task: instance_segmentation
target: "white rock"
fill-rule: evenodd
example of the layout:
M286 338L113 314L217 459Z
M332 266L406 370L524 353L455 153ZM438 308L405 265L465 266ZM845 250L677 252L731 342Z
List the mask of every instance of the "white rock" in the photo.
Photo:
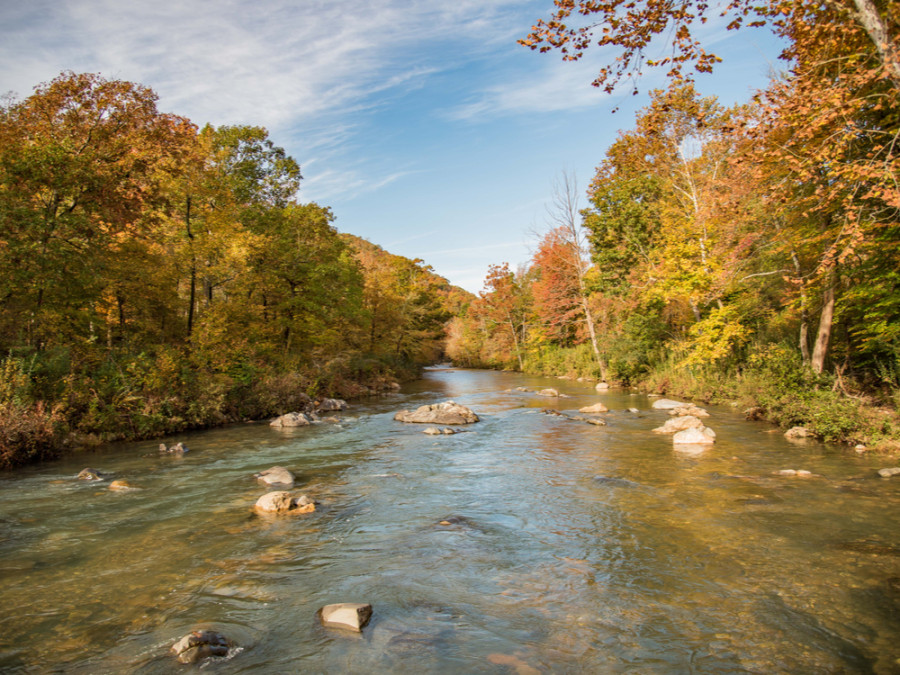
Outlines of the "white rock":
M609 390L609 384L605 382L600 382L595 386L595 390L598 392L604 392Z
M890 468L883 468L878 470L878 475L884 478L888 478L892 477L896 475L900 475L900 467L894 467Z
M667 420L665 424L661 427L651 430L655 433L674 433L692 428L703 428L703 424L701 420L696 417L690 416L681 416Z
M337 603L322 607L317 613L322 624L327 627L342 628L360 632L370 620L372 613L372 605L363 603Z
M548 388L537 392L537 394L541 396L552 397L559 397L560 395L558 390L552 388Z
M713 444L715 441L715 435L706 433L706 428L702 428L693 427L677 432L673 437L673 443L677 445L692 445Z
M667 410L676 408L681 407L685 405L684 403L664 398L662 398L653 402L652 407L654 409L663 409Z

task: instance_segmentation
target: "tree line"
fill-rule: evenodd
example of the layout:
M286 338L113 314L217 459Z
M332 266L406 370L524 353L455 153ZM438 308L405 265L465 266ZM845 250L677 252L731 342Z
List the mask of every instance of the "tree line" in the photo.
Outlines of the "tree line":
M309 396L328 394L351 396L411 375L419 364L433 361L442 350L443 324L467 297L420 261L392 255L360 239L338 233L329 207L299 201L300 164L272 141L264 128L252 126L199 127L184 117L158 111L156 93L140 84L69 72L39 86L24 101L7 97L0 112L0 289L0 467L54 454L77 433L82 438L142 437L285 412Z
M645 68L668 67L669 86L652 92L650 100L601 158L587 191L588 206L580 210L572 176L561 179L551 211L551 229L540 238L531 261L521 269L493 266L479 300L452 327L448 351L460 362L560 374L591 376L711 399L744 398L762 415L786 425L809 424L824 438L877 440L899 434L896 415L859 408L858 399L895 408L900 402L900 161L900 17L892 3L866 0L734 2L719 10L732 29L765 25L785 39L785 69L746 104L727 107L698 91L691 69L706 73L719 61L691 31L716 15L710 5L688 2L557 2L554 16L537 24L522 44L544 51L560 50L566 60L578 58L593 42L619 51L615 61L594 82L610 91ZM663 35L671 35L670 56L654 61L644 54Z

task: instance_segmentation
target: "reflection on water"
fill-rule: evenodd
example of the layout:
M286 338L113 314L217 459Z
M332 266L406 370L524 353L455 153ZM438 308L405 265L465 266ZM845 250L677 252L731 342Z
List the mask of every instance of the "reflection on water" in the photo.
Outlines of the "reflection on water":
M649 433L667 418L644 397L621 392L596 394L589 385L498 372L434 370L399 394L354 404L340 423L284 431L255 423L179 437L192 450L182 458L158 455L158 441L123 444L0 478L0 672L172 672L168 646L194 628L213 628L240 645L227 659L205 664L219 672L393 672L888 673L900 671L900 537L897 526L900 480L883 480L874 473L884 462L818 444L792 445L762 424L745 422L731 410L709 408L718 443L697 458L673 452L671 437ZM250 509L265 490L251 474L274 465L288 466L298 477L297 491L321 502L314 515L260 519ZM392 419L396 410L451 399L473 408L483 420L456 435L432 437ZM341 601L373 603L373 621L361 636L333 632L316 625L314 613L322 605ZM541 413L544 407L572 412L599 399L611 409L602 428ZM73 477L89 465L140 488L120 493ZM548 399L514 388L559 388L570 398ZM808 479L775 475L784 468L810 470Z

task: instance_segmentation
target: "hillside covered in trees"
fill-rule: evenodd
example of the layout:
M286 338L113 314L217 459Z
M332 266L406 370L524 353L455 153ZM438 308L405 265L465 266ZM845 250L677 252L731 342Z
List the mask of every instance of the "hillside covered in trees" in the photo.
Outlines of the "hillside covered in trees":
M0 113L0 300L0 468L51 456L68 444L117 438L139 438L293 410L305 396L362 394L414 375L418 366L435 360L443 350L443 323L467 301L467 292L452 287L422 262L392 255L361 239L337 233L328 207L298 201L301 167L259 127L198 127L186 118L157 111L157 95L147 87L90 74L64 73L22 101L7 101Z
M616 62L601 72L594 84L611 92L625 79L639 77L642 68L667 67L670 86L652 93L651 100L600 159L587 192L589 204L581 210L573 177L562 177L551 212L551 229L540 239L530 263L517 271L505 264L492 267L480 299L453 323L448 351L457 362L638 384L650 390L744 403L754 414L788 426L804 423L825 439L878 442L900 434L896 411L900 398L900 160L900 17L894 4L858 0L827 3L776 1L758 4L736 2L718 10L688 2L558 2L552 18L538 23L522 44L543 51L560 50L566 60L577 59L592 43L619 50ZM699 92L689 70L708 72L718 60L691 31L721 11L733 30L748 25L767 27L786 40L785 70L747 104L728 108ZM671 56L653 62L644 53L659 35L672 35Z

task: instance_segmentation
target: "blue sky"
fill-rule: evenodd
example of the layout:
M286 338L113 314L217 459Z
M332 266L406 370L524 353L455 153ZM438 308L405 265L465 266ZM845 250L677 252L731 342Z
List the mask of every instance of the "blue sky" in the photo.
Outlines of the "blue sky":
M455 284L477 293L491 263L509 262L513 267L528 261L539 231L546 230L554 182L564 170L576 176L582 194L618 129L631 127L636 109L647 103L646 92L663 82L649 77L640 83L642 94L633 98L627 85L621 94L606 95L589 85L602 61L610 56L596 48L580 63L562 63L557 54L538 54L515 44L552 6L551 0L355 0L0 0L0 92L12 91L22 98L63 71L92 72L149 85L160 95L159 109L187 116L196 123L265 125L272 139L300 162L304 176L300 199L333 207L337 229L359 235L397 254L422 259ZM727 32L719 21L705 27L705 39L724 60L715 74L697 80L700 91L728 103L744 101L766 82L780 47L765 31Z

